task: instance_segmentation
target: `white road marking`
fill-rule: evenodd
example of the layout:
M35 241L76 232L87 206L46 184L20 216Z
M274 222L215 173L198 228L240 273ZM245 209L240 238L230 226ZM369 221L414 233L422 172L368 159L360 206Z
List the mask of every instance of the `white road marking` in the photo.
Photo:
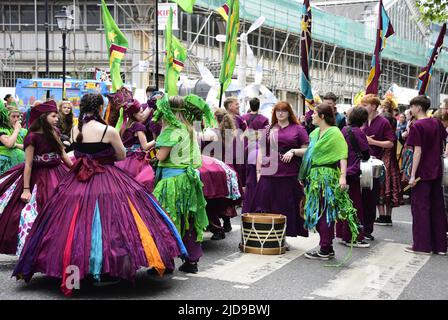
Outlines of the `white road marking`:
M16 262L18 259L18 257L14 255L8 255L0 254L0 263L7 262Z
M406 221L394 220L393 223L405 224L412 225L412 221Z
M190 278L184 277L173 276L171 279L182 281L188 280Z
M334 280L330 280L328 284L322 288L316 290L311 294L323 297L352 300L356 299L379 300L396 300L417 273L425 264L429 260L429 256L417 255L405 252L404 249L407 245L394 243L384 243L375 247L368 256L355 262L339 273Z
M194 277L203 277L212 279L239 283L244 284L251 284L274 272L303 254L319 245L319 235L311 232L309 238L297 237L287 237L286 239L291 249L282 255L262 255L238 252L219 260L204 270L192 275Z
M233 288L242 289L248 289L251 287L244 285L234 285Z

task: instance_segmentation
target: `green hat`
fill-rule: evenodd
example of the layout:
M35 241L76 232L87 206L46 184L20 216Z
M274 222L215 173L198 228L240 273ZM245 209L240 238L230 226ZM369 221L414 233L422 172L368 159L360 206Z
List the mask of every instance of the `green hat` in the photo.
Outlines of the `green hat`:
M208 104L200 97L196 95L191 94L183 98L184 104L183 108L177 109L173 109L170 104L169 99L167 95L157 101L157 108L155 112L153 117L153 121L156 122L162 118L171 125L178 127L180 127L181 123L176 117L173 112L173 110L183 112L184 115L187 121L193 124L194 121L199 121L204 120L206 127L213 127L215 124L215 120Z

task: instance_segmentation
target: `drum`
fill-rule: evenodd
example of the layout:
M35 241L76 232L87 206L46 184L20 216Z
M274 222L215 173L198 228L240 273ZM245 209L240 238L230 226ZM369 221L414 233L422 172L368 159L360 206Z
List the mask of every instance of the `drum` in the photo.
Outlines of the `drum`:
M443 172L442 185L444 186L448 186L448 157L445 157L441 160L443 160Z
M242 243L239 245L242 252L266 255L275 255L284 254L286 249L285 243L286 223L286 216L278 214L256 213L247 213L242 215Z
M381 177L385 172L385 167L383 161L380 160L373 157L371 157L366 161L362 161L360 165L361 169L361 173L360 182L362 188L367 188L371 190L373 189L373 179Z

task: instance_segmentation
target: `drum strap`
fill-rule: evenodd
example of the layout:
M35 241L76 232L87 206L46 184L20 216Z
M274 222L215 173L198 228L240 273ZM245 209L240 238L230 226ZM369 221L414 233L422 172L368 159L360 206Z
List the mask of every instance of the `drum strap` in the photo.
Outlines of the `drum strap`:
M350 140L350 144L351 144L354 150L356 155L360 161L363 161L363 157L358 143L352 131L352 130L351 126L347 126L347 132Z

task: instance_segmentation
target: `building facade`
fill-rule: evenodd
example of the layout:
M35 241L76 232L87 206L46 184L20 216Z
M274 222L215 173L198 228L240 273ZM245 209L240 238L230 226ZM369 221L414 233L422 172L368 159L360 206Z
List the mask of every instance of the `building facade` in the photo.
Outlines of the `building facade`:
M343 0L311 1L313 9L313 37L311 75L314 92L321 95L329 90L340 96L340 103L350 104L357 93L365 88L374 48L378 7L378 1ZM241 33L248 30L253 21L260 16L265 16L266 20L262 27L248 35L248 42L254 53L254 63L248 63L247 74L247 85L254 81L255 65L263 57L263 84L273 91L278 98L290 101L299 113L301 107L300 90L300 32L301 2L289 0L240 0ZM45 77L45 10L44 1L22 0L0 2L0 87L15 87L15 78ZM108 60L99 1L86 0L48 1L49 29L50 77L60 77L62 73L62 37L53 16L64 6L68 7L75 19L75 29L68 34L67 75L76 78L92 78L96 68L108 70ZM385 5L397 34L390 38L382 55L382 73L379 93L383 95L393 83L401 87L416 89L419 69L426 64L437 34L418 21L418 11L413 0L384 0ZM122 65L122 70L125 81L140 89L155 83L155 63L154 0L113 1L108 0L109 8L117 23L129 40L129 48ZM198 62L202 63L218 78L224 44L216 40L217 34L225 34L225 21L213 10L224 4L224 0L197 0L194 14L180 13L178 36L190 51L183 73L186 77L199 79ZM448 55L444 52L437 63L428 93L437 106L442 94L448 94ZM159 86L163 86L164 56L163 32L159 32ZM149 70L139 70L140 61L149 61Z

